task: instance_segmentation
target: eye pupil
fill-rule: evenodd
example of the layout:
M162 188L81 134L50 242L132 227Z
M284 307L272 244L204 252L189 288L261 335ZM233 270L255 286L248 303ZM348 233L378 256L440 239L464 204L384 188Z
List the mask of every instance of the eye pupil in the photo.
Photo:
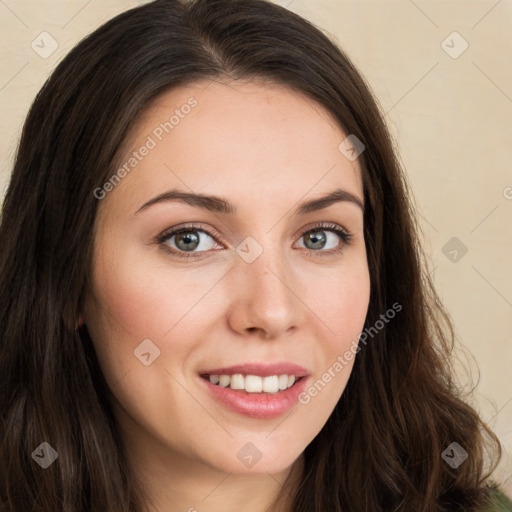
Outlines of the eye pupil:
M305 243L306 247L316 249L321 248L325 245L326 241L326 236L324 231L314 231L304 235L305 239ZM308 244L309 241L311 241L313 245L313 247L309 247Z
M188 231L189 232L180 233L176 234L176 245L179 249L183 250L188 251L196 249L199 244L199 237L196 232ZM185 246L180 246L180 242L184 242Z

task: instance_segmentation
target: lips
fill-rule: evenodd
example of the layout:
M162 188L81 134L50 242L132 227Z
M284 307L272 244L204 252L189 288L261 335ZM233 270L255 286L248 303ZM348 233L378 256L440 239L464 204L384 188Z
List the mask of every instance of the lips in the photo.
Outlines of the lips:
M203 384L214 398L222 405L231 411L250 417L264 419L272 418L283 414L297 403L299 395L303 391L308 374L306 369L298 365L290 363L264 364L250 363L226 367L214 368L199 372Z
M216 368L198 372L202 375L221 375L225 374L228 375L238 374L247 375L268 376L286 374L301 377L308 375L307 369L292 363L277 363L273 364L247 363L248 364L237 365L228 367Z

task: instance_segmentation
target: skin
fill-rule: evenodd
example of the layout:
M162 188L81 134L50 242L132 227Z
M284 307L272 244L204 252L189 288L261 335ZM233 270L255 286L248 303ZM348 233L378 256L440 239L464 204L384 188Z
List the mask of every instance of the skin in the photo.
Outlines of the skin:
M371 292L363 228L363 212L355 203L339 202L299 217L292 212L301 201L320 197L339 187L364 200L359 162L347 159L337 148L346 136L325 108L283 86L261 82L218 82L189 84L166 92L154 100L133 128L124 161L145 142L151 133L192 95L198 103L101 201L96 219L92 285L81 320L87 325L104 375L115 397L114 409L130 465L148 490L154 512L265 511L281 491L286 478L290 476L284 500L271 510L290 511L289 495L303 470L302 452L322 428L346 386L354 361L350 361L308 404L298 403L282 416L271 419L250 418L228 410L208 393L198 375L198 370L251 362L292 362L307 368L312 384L357 340L364 324ZM179 201L160 202L137 213L145 202L174 187L186 192L223 196L237 207L236 216L210 212ZM201 257L189 260L170 255L163 247L179 250L174 237L159 245L155 239L171 227L192 223L222 239L214 240L200 230L201 245L194 250ZM340 253L331 252L344 241L327 229L326 248L308 248L304 234L321 222L334 223L354 236ZM250 264L240 257L235 248L250 235L264 251ZM161 354L147 367L133 353L145 339L151 339ZM250 469L237 458L237 453L247 442L253 442L263 457Z

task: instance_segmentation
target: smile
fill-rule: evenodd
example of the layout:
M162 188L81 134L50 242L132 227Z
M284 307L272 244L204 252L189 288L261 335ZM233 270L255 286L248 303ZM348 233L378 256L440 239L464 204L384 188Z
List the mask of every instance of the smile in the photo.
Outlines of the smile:
M231 375L223 374L219 375L215 374L203 376L208 378L209 382L223 388L229 388L233 390L244 390L249 393L277 393L292 387L297 380L303 378L285 374L266 376L248 375L244 376L243 374L238 373Z
M310 372L302 367L291 363L263 364L252 363L235 366L212 369L198 372L200 379L211 397L220 405L232 412L258 419L268 419L281 416L297 404L299 395L303 391Z

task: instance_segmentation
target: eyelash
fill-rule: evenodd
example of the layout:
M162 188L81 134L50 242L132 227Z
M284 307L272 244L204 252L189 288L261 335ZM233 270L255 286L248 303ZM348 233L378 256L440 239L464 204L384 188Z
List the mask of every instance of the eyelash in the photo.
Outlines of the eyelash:
M192 224L167 231L163 233L156 238L156 243L161 246L164 251L173 255L187 260L201 258L201 254L211 251L200 251L197 253L186 253L183 251L177 251L169 247L165 242L169 240L172 236L185 232L196 231L205 233L213 239L217 243L222 243L217 240L218 236L199 226ZM351 244L353 235L344 229L335 224L327 223L321 223L302 233L301 238L307 234L317 231L329 231L334 233L340 237L341 242L337 248L328 251L318 250L308 250L308 252L316 257L322 257L341 253L343 249Z

